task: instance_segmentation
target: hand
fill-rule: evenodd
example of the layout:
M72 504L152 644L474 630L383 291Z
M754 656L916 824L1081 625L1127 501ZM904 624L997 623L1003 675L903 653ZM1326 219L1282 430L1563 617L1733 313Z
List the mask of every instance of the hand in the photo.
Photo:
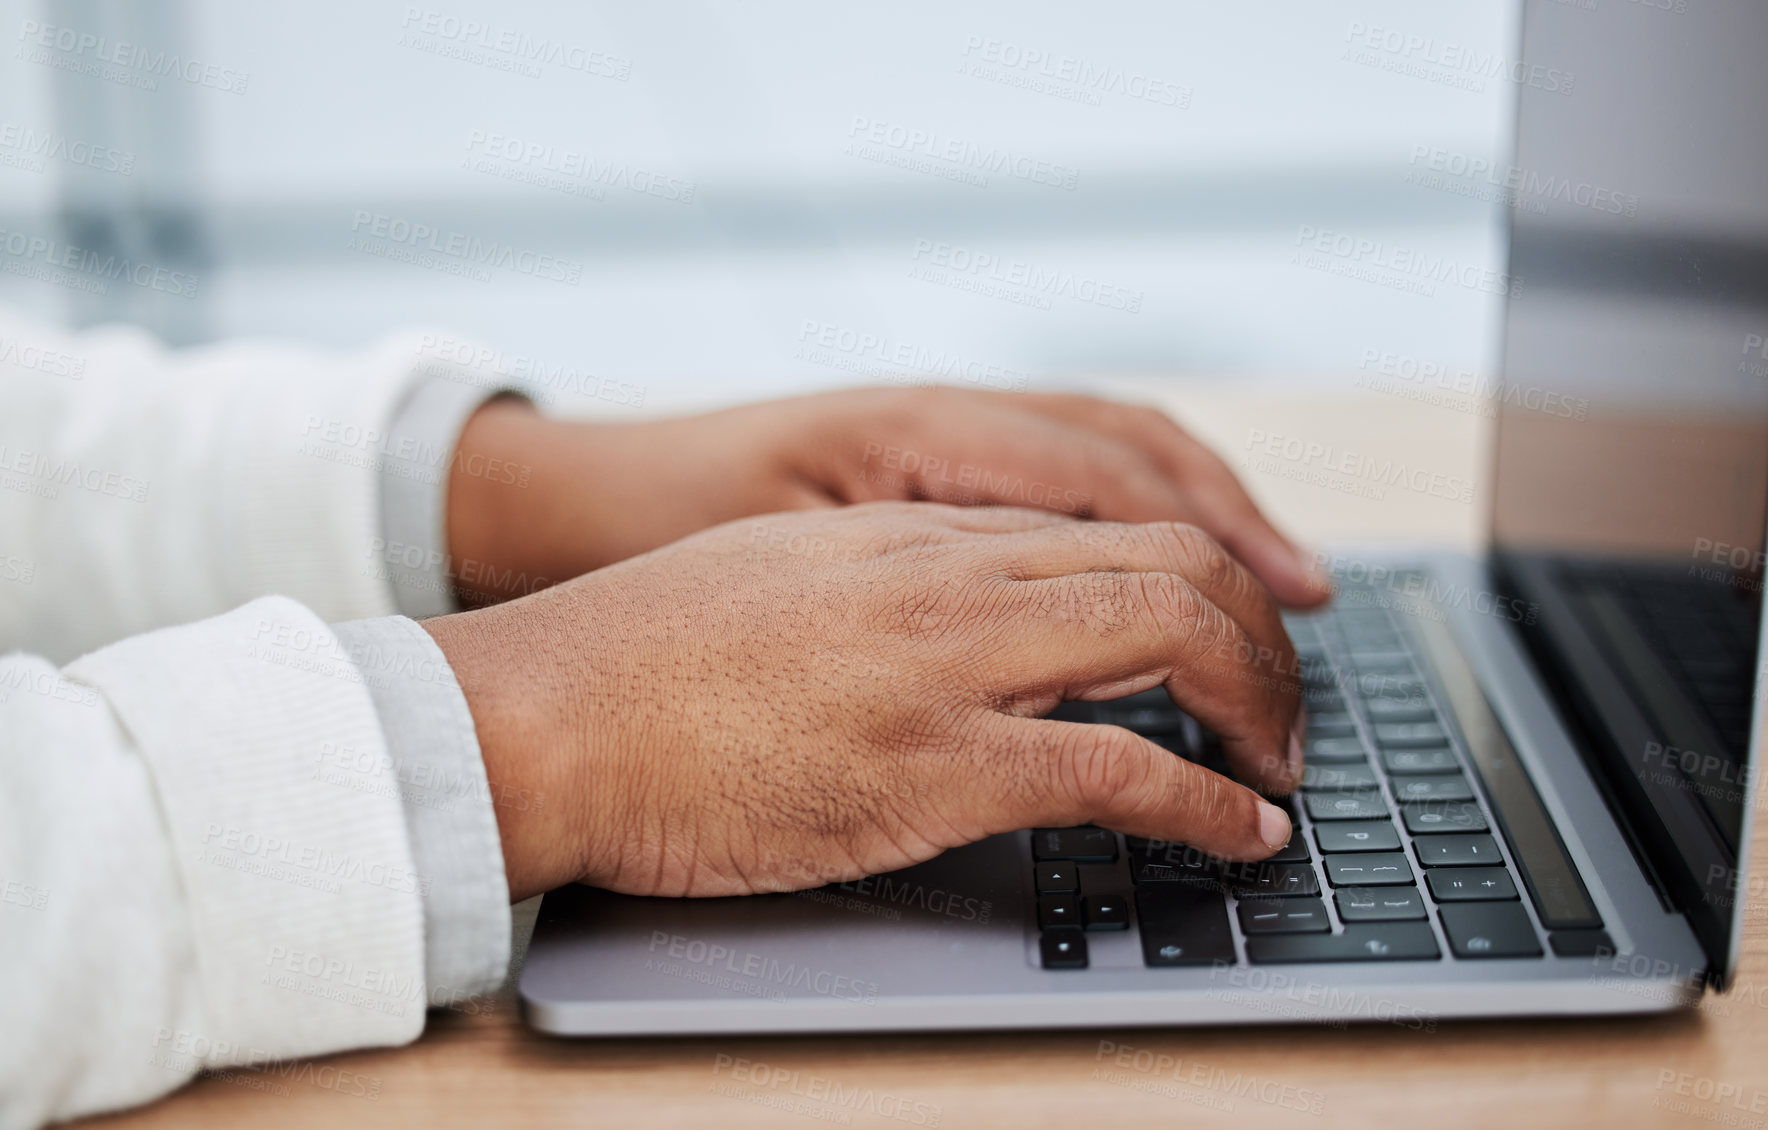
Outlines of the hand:
M1040 719L1061 701L1109 699L1164 684L1177 703L1218 734L1237 777L1272 792L1289 792L1302 770L1295 658L1266 588L1197 527L1083 522L1035 510L886 503L733 522L515 602L423 622L452 663L471 710L494 791L525 789L546 799L527 811L497 810L512 897L519 898L574 880L646 895L719 895L800 888L895 869L999 831L1094 822L1130 833L1184 842L1230 859L1264 858L1289 839L1289 818L1250 789L1184 760L1123 728Z
M1299 608L1320 604L1329 594L1329 585L1264 518L1224 462L1157 411L1078 395L1026 395L938 388L844 391L753 405L703 415L629 423L551 421L520 400L493 401L472 418L459 441L463 457L454 461L447 515L451 555L468 599L480 604L533 591L538 579L564 580L742 516L891 499L1030 506L1072 515L1126 522L1179 521L1200 525L1250 569L1282 603ZM498 459L533 470L519 488L493 476L473 476L466 471Z

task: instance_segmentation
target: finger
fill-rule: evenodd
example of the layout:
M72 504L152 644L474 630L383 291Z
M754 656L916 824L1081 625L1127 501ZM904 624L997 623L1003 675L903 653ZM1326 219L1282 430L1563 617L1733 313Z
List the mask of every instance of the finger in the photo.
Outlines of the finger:
M1202 517L1145 453L1129 442L1047 416L1001 405L994 398L948 390L949 409L929 413L897 428L903 435L901 446L868 443L862 456L862 472L850 498L909 498L965 505L994 504L1038 508L1076 516L1094 516L1107 509L1114 518L1130 520L1166 519L1187 520Z
M1214 453L1158 410L1071 394L1035 394L1024 397L1028 410L1088 427L1129 442L1149 458L1167 479L1181 488L1199 517L1185 519L1199 522L1253 569L1283 603L1298 607L1315 607L1331 596L1330 584L1309 557L1287 540L1262 513L1229 467ZM1118 515L1101 508L1097 516L1144 520L1177 515Z
M1265 858L1289 841L1292 826L1287 815L1244 786L1175 755L1125 729L1037 719L1003 718L996 730L1001 754L995 772L1007 775L1003 787L991 790L1000 800L999 824L1013 828L1094 823L1130 834L1185 843L1213 855L1236 860Z
M991 540L986 544L1019 579L1054 579L1105 570L1174 574L1183 578L1239 628L1230 648L1214 648L1202 663L1215 667L1231 682L1249 681L1271 691L1255 704L1276 717L1261 717L1243 732L1246 740L1230 742L1224 733L1225 751L1237 773L1266 787L1285 791L1300 782L1302 740L1298 666L1289 637L1268 591L1214 539L1197 527L1178 524L1075 523L1067 526L1029 531ZM1280 764L1270 764L1265 731L1274 724L1283 728ZM1084 691L1079 697L1098 697L1120 689L1109 684ZM1197 679L1199 667L1192 667L1188 678Z
M1291 791L1299 781L1301 758L1297 683L1276 673L1269 648L1262 650L1248 630L1185 578L1174 573L1111 571L1021 582L997 599L1002 624L989 635L1012 641L975 661L1000 709L1024 715L1046 713L1062 700L1114 697L1164 685L1175 702L1220 737L1224 752L1240 778L1276 794Z
M956 530L970 533L1007 535L1047 529L1083 525L1069 516L1058 512L1015 506L999 505L969 506L922 502L912 506L916 520L932 521Z

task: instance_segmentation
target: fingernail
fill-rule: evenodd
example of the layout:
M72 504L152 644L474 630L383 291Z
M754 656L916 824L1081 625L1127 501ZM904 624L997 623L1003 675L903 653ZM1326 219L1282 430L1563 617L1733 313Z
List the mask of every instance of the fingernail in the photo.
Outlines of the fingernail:
M1329 594L1333 591L1330 575L1326 567L1329 559L1326 554L1297 547L1295 553L1304 573L1307 584L1317 592Z
M1291 835L1291 823L1286 813L1281 808L1260 801L1259 823L1261 840L1274 851L1281 848L1288 843Z

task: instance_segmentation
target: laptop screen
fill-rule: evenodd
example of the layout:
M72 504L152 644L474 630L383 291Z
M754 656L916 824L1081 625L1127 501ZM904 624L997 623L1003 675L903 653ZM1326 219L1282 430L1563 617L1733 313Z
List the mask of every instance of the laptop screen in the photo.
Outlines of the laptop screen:
M1748 0L1656 0L1595 5L1526 0L1520 56L1575 76L1568 90L1518 83L1517 145L1511 168L1492 171L1493 191L1509 212L1511 275L1521 280L1506 309L1492 516L1495 557L1503 582L1534 611L1530 642L1646 867L1668 899L1685 912L1720 975L1731 967L1741 903L1750 892L1739 871L1748 831L1748 773L1758 672L1768 477L1768 72L1760 58L1768 37L1768 5Z

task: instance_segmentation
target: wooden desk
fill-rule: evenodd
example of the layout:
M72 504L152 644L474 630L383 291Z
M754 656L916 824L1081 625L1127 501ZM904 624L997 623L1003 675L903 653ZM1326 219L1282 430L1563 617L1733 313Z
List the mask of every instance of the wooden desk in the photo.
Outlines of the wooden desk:
M329 1057L320 1064L360 1074L373 1099L323 1087L324 1073L241 1073L204 1079L156 1106L105 1121L134 1127L363 1125L441 1129L484 1126L669 1127L808 1125L1076 1128L1184 1125L1334 1127L1661 1127L1699 1125L1768 1125L1768 937L1753 927L1746 935L1737 989L1684 1014L1647 1019L1444 1023L1428 1033L1378 1023L1348 1028L1270 1027L684 1040L560 1041L524 1029L510 989L482 1015L434 1014L424 1037L412 1047ZM1300 481L1280 454L1250 465L1265 433L1409 460L1436 474L1477 476L1484 460L1484 422L1473 413L1379 395L1341 398L1199 389L1164 392L1164 402L1228 456L1264 504L1307 540L1346 537L1476 544L1486 511L1483 494L1466 503L1401 490L1375 500L1334 481ZM1174 1058L1180 1077L1115 1066L1117 1045ZM732 1079L739 1058L800 1074L773 1087ZM857 1107L819 1098L831 1089L872 1094ZM1723 1100L1678 1094L1678 1085L1708 1096L1723 1086ZM533 912L518 907L521 939Z

